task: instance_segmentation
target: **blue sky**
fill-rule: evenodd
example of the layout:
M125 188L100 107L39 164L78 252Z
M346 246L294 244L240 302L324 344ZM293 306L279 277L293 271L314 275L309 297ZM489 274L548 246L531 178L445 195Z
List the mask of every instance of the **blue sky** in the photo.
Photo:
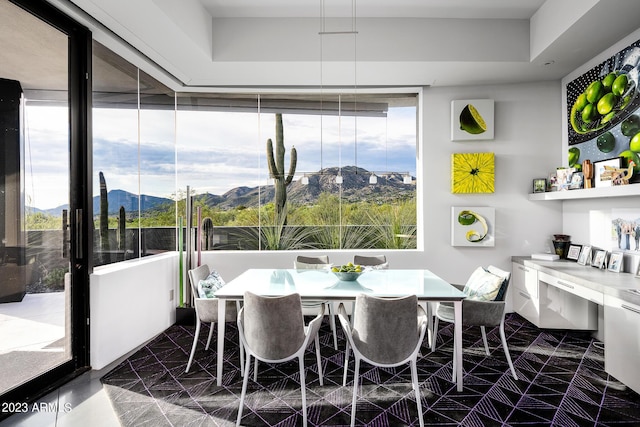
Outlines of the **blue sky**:
M185 191L187 185L198 193L222 194L238 186L254 186L267 184L266 142L269 137L275 141L275 114L217 113L197 111L169 111L147 110L94 109L93 118L94 195L99 194L98 171L104 172L109 190L119 189L162 197L170 197L178 188ZM287 169L291 147L295 146L298 153L297 180L306 172L314 172L326 167L355 165L374 172L408 172L415 176L416 166L416 108L390 108L388 119L284 114L283 119ZM68 191L68 138L66 128L67 109L52 107L29 107L27 111L27 132L25 152L25 180L27 205L47 209L67 203ZM177 176L173 168L177 157ZM138 140L143 142L139 150Z

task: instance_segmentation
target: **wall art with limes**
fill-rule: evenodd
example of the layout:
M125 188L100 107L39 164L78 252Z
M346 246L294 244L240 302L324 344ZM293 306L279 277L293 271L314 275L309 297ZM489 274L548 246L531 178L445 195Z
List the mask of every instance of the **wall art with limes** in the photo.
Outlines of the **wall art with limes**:
M460 246L491 247L495 246L494 228L495 226L495 209L492 207L452 207L451 212L451 246Z
M631 182L640 182L640 91L638 87L640 70L640 39L623 49L567 84L566 89L567 100L568 156L569 166L580 170L582 163L586 160L593 162L618 157L622 158L624 168L633 167L633 177Z
M470 100L455 100L451 102L451 141L478 140L490 140L494 139L494 100L490 99L474 99Z

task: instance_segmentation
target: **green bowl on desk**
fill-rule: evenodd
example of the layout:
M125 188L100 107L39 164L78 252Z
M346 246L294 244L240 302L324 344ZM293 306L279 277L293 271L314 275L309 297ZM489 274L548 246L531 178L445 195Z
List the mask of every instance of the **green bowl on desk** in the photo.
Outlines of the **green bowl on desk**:
M363 272L333 272L333 273L339 280L344 281L356 281Z

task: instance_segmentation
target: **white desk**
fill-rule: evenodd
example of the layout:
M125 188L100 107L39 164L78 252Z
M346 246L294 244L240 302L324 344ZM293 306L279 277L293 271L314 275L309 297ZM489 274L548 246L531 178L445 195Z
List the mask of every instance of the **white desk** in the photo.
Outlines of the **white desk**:
M303 300L343 301L354 300L357 295L364 293L381 297L396 297L415 294L420 301L444 301L453 303L455 319L454 328L454 343L456 354L462 355L462 301L466 295L428 270L370 270L361 275L356 282L339 281L329 270L260 269L249 269L217 291L215 296L219 298L218 321L217 370L217 386L222 385L226 299L241 300L246 290L264 296L278 296L297 292ZM456 357L457 391L462 391L462 357Z

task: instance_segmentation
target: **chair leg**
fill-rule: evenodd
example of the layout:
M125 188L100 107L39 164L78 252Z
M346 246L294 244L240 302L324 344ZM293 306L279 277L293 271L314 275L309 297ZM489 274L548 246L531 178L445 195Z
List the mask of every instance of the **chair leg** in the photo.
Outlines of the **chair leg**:
M205 350L208 350L209 348L213 333L215 325L215 322L211 322L207 342L205 348Z
M417 370L416 360L412 360L411 363L412 382L415 393L419 422L420 427L424 427L424 423L422 409L421 400L421 396L418 379Z
M500 325L500 332L501 340L505 355L511 371L513 376L515 380L518 380L518 378L512 362L508 348L505 334L504 329L504 320Z
M304 369L304 355L299 356L300 378L302 401L303 422L303 426L306 427L307 425L307 419L306 396L306 385Z
M244 377L244 357L245 353L243 344L241 339L239 339L239 347L240 359L241 377Z
M351 422L350 426L353 427L355 426L356 402L357 400L357 393L359 382L359 369L360 361L358 357L355 357L354 374L354 385L353 390L352 405Z
M433 329L431 345L431 352L435 351L436 344L437 338L438 327L439 325L439 320L437 316L436 316L433 322Z
M194 356L200 331L201 322L200 321L196 319L196 329L194 335L194 339L190 355L187 366L185 372L186 373L188 373L190 369Z
M254 373L254 382L257 382L258 368L258 360L259 359L255 358Z
M244 376L243 383L240 400L237 418L236 425L239 426L241 421L244 402L245 398L249 375L250 365L250 361L251 357L249 353L247 353L246 358L246 364L245 371L246 375Z
M317 362L319 379L319 383L322 387L323 385L323 379L322 366L320 348L318 335L316 333L315 340L315 346Z
M349 359L350 347L349 343L347 340L346 346L344 360L344 367L343 382L343 386L346 386L347 381L348 369L348 363Z
M486 355L490 355L490 353L487 339L485 327L484 326L480 326L481 332L482 337Z

